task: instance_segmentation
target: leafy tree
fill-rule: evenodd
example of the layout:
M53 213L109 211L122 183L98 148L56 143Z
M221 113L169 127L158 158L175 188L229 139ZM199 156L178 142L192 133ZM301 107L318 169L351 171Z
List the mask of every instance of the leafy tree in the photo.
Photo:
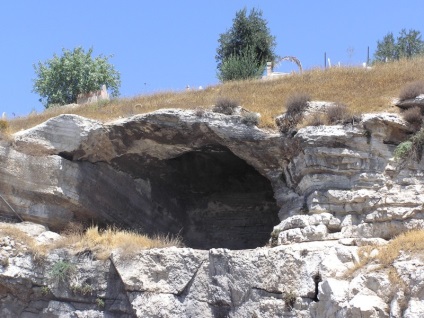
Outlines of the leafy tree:
M75 103L79 94L86 93L100 89L102 85L106 85L112 96L119 96L120 75L108 61L109 57L104 56L92 57L93 48L90 48L87 53L80 46L71 51L63 49L63 56L54 55L53 58L43 63L39 62L34 67L37 77L34 81L33 92L37 93L41 96L40 100L47 109L53 105L62 105Z
M405 29L402 29L398 38L397 39L397 46L398 54L399 58L411 58L412 56L424 53L424 43L421 39L421 35L420 31L410 29L407 33Z
M421 35L420 31L414 30L412 29L407 32L406 29L402 29L398 36L396 40L391 32L386 35L381 42L379 40L377 43L377 49L374 55L376 61L390 61L397 60L401 58L410 58L416 55L424 53L424 43L421 39Z
M247 58L251 58L253 51L253 62L262 73L265 67L267 61L273 62L277 57L274 51L276 44L275 37L271 35L266 20L262 18L262 11L254 9L253 8L247 16L247 10L245 8L235 13L236 17L234 18L232 27L220 36L218 41L220 46L217 49L216 61L218 62L218 78L225 78L222 72L229 63L238 63L242 60L246 60ZM240 78L232 78L235 79L242 79Z
M377 43L377 49L374 55L375 60L378 61L383 62L388 61L392 61L397 59L397 50L395 41L392 31L385 36L381 42L379 40Z

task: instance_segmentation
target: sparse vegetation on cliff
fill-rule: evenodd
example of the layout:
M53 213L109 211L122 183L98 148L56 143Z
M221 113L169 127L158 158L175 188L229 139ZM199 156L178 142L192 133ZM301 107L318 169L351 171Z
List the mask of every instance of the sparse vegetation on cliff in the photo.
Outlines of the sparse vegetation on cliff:
M77 250L88 249L95 253L96 257L100 259L105 259L109 257L113 249L120 249L121 255L126 256L131 255L142 249L157 248L175 246L181 246L182 244L179 237L173 237L169 235L157 235L153 237L150 237L146 235L128 230L123 230L112 226L105 229L101 229L97 226L92 226L85 230L78 226L70 229L63 233L63 238L54 244L55 248L62 247L70 247Z

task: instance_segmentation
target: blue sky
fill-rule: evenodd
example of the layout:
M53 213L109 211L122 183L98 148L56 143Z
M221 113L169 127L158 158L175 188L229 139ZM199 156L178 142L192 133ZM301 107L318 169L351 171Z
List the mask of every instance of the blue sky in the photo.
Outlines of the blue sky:
M368 45L372 56L378 42L390 31L397 35L402 28L424 31L424 21L422 17L424 0L356 0L348 1L324 0L320 1L310 0L283 1L271 0L254 1L228 0L193 1L189 0L121 1L79 1L16 0L1 2L0 7L1 60L0 85L1 102L0 113L6 112L9 118L27 114L34 110L39 112L44 110L37 94L32 93L32 80L35 76L33 64L50 59L55 53L60 55L62 48L72 49L78 46L94 49L94 55L115 55L110 61L121 74L121 97L127 97L164 91L182 91L188 84L192 87L205 86L217 84L215 56L219 35L231 27L235 12L245 7L261 9L271 31L277 42L276 53L281 56L290 55L298 57L305 68L322 67L324 63L324 51L333 63L359 65L366 60ZM285 61L276 71L291 71L294 67Z

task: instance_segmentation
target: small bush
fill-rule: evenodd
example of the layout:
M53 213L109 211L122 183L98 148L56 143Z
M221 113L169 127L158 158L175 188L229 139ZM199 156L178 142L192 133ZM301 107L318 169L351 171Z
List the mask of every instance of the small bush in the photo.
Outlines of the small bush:
M331 106L326 109L326 116L329 124L342 123L346 122L352 118L352 116L347 106L343 104L339 103L336 104L332 106Z
M297 94L290 95L286 102L286 114L293 117L293 116L297 116L302 114L306 109L308 107L308 103L311 99L309 95L305 93L295 93Z
M8 122L6 120L0 119L0 132L2 132L6 131L9 126Z
M299 122L303 119L303 114L308 106L308 101L310 101L310 97L308 94L300 93L295 93L297 94L290 95L285 104L286 109L286 113L279 117L282 118L277 118L276 123L279 128L280 132L285 133L289 132L291 130L296 127Z
M408 140L399 144L394 151L394 155L395 159L406 159L410 158L419 162L421 159L424 147L424 126L414 135Z
M43 296L47 296L51 294L51 291L48 286L42 286L41 288L41 292Z
M399 160L400 159L406 159L410 154L412 150L412 142L408 140L399 144L396 148L394 152L394 158Z
M294 292L290 290L291 291L286 292L283 297L285 304L287 310L290 311L292 310L295 304L297 296Z
M412 145L412 156L416 161L420 161L422 156L424 145L424 128L421 128L416 134L411 137Z
M93 290L92 286L86 283L82 284L84 285L73 285L72 284L71 289L74 294L80 294L84 296L91 294L92 294Z
M62 260L58 260L53 266L50 272L50 276L54 279L58 281L64 282L68 280L75 269L75 265L72 264L68 261Z
M234 114L235 110L239 105L238 101L233 100L228 98L218 98L215 105L212 110L212 111L216 113L220 113L228 115L230 115Z
M265 68L265 65L261 64L257 59L256 53L254 49L247 48L239 55L234 54L223 60L218 73L218 79L222 82L237 80L244 80L251 79L260 78Z
M409 83L402 88L399 94L399 100L402 101L410 99L414 99L416 97L421 94L424 94L424 81L415 81Z
M415 128L417 130L419 129L423 122L423 118L420 107L412 107L414 108L410 108L402 112L402 116L404 120L411 124L413 128Z
M105 304L104 300L100 298L96 298L96 305L100 308L104 308Z
M205 115L206 111L204 108L198 107L197 107L194 112L195 112L195 114L198 118L202 118Z
M242 116L242 120L241 118L242 123L248 126L257 126L259 123L260 116L256 113L250 112L247 113L243 113Z

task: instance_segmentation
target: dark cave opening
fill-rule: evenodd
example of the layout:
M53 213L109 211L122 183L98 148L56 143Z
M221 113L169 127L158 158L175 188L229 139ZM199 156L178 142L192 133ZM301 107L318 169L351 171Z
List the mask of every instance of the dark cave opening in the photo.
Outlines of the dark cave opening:
M184 226L182 234L186 245L195 248L216 248L221 247L233 249L240 249L253 248L265 245L269 240L273 227L279 223L277 206L273 196L273 192L270 182L244 161L233 154L227 148L204 148L198 151L186 153L176 158L167 161L172 170L173 178L179 181L180 201L185 214Z
M201 249L220 248L239 249L246 249L264 246L269 240L273 227L279 223L278 213L279 209L276 203L270 181L243 160L236 156L227 148L220 146L211 146L185 153L175 158L164 160L159 160L155 158L144 158L134 155L120 158L115 164L137 179L148 180L151 191L150 195L151 207L154 211L148 212L149 216L143 216L143 210L138 213L149 224L142 227L152 233L179 234L183 238L184 246Z

